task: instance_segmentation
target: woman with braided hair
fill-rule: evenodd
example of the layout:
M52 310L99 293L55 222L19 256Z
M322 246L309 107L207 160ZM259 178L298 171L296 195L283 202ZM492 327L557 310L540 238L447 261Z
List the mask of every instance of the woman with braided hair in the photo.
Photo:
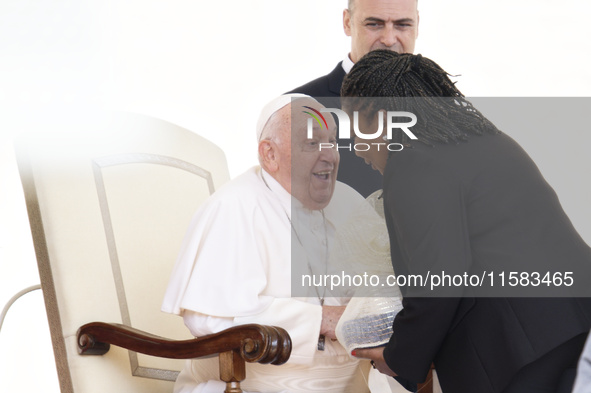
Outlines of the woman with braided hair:
M500 131L464 97L441 67L421 55L403 54L377 49L363 57L345 78L341 91L343 107L353 121L357 154L383 174L383 199L393 267L397 276L449 274L455 277L473 273L522 271L575 271L575 277L590 277L591 250L578 234L563 210L553 189L548 185L531 159L515 141ZM444 393L496 393L571 392L576 364L591 324L591 297L582 298L575 286L559 294L540 287L538 292L527 292L532 288L501 288L473 288L465 283L437 288L402 286L403 307L394 320L392 339L383 347L354 350L352 355L370 359L381 372L413 382L422 382L433 363ZM401 127L410 115L416 116L416 125Z

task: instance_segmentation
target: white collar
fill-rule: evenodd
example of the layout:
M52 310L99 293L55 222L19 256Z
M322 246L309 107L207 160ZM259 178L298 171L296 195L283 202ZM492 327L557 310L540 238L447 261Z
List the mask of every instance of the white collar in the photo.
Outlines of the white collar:
M323 219L321 210L312 210L304 207L302 203L294 197L275 179L260 166L260 174L264 184L273 194L277 196L290 221L292 220L292 209L297 212L298 219L302 221L302 217L307 217L307 220L316 220Z
M346 74L348 74L354 65L354 64L350 58L350 57L349 53L342 62L342 66Z
M291 218L291 209L292 197L283 186L261 167L260 172L261 177L266 186L272 193L276 195L290 220ZM295 197L293 200L295 201Z

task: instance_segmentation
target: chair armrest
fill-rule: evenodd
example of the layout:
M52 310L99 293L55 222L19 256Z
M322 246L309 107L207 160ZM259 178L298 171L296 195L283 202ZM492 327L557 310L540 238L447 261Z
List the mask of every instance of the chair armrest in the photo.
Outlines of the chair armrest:
M232 327L221 332L189 340L171 340L144 332L121 324L96 322L81 326L77 334L78 350L81 355L102 355L109 351L110 344L144 354L159 357L178 359L188 359L202 357L230 351L236 352L247 362L270 363L276 365L281 365L289 359L292 345L290 336L283 328L253 324Z

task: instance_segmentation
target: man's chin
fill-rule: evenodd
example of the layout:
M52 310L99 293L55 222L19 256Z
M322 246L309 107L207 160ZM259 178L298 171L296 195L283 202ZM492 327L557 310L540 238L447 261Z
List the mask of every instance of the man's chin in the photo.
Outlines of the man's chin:
M297 190L292 187L292 194L302 205L304 207L311 210L320 210L325 208L330 202L334 192L335 187L335 183L333 180L332 184L324 184L320 186L316 185L316 187L310 184L306 191L302 190Z
M314 196L311 202L314 206L313 210L319 210L323 209L329 204L331 199L333 195L334 188L333 188L329 191L327 191Z

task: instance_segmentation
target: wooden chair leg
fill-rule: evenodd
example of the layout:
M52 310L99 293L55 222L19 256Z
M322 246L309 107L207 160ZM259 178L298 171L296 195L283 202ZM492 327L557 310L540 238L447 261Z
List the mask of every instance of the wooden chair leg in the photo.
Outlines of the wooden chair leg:
M240 386L240 382L227 382L226 384L226 388L224 391L224 393L241 393L243 392Z
M243 393L239 383L245 379L245 360L243 359L238 351L231 350L231 351L224 352L219 354L220 375L220 379L226 383L226 388L224 393Z

